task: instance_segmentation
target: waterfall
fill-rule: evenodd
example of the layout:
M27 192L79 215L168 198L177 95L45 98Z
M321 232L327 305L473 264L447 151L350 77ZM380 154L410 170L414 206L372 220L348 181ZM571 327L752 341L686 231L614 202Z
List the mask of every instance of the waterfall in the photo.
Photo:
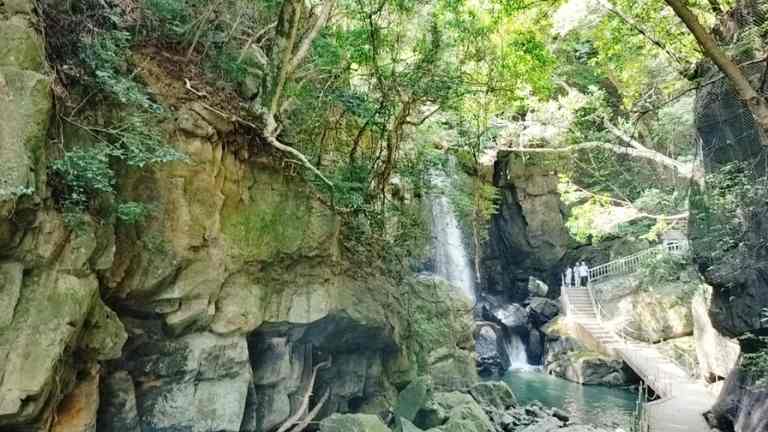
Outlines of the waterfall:
M445 192L451 185L445 173L437 169L432 175L432 184L442 191L432 197L431 204L434 273L462 290L463 294L474 301L475 297L475 280L473 268L463 238L458 219L451 203Z
M509 369L511 370L530 369L531 367L528 362L525 345L518 334L512 334L503 339L504 350L510 363Z

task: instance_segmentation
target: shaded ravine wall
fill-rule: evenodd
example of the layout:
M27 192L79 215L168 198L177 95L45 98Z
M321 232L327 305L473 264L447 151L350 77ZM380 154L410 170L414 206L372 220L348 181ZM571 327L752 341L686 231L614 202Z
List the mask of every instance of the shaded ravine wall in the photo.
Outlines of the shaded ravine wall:
M768 336L768 322L761 321L762 310L768 307L768 251L764 248L733 248L715 261L711 257L712 249L706 237L711 235L704 222L710 210L701 193L695 183L691 204L690 236L695 260L706 282L714 288L709 313L714 327L725 336L740 338L742 354L768 349L748 336ZM755 169L755 181L765 182L765 163L768 157L765 147L765 136L757 129L749 111L737 97L726 79L712 80L721 74L712 64L705 62L698 67L702 82L713 80L713 84L703 87L697 91L695 109L697 130L701 139L701 154L705 179L730 162L745 162ZM736 369L730 375L711 416L712 421L721 429L748 432L766 430L768 419L768 387L756 382L741 369ZM759 43L746 29L766 21L765 9L761 2L750 0L740 0L734 8L723 16L718 26L723 44L739 43L746 48L739 51L736 63L744 63L763 55L765 43ZM745 239L753 242L768 238L768 227L763 216L768 208L758 206L749 210L752 214L745 216L750 222L746 227ZM761 62L748 65L744 70L754 85L758 87L764 78L766 63Z
M361 264L345 254L342 219L316 199L306 182L283 173L268 153L254 158L232 150L232 145L249 139L229 121L203 105L190 101L182 88L161 84L180 81L148 52L135 53L144 82L172 117L163 125L168 143L190 159L139 172L123 170L118 185L120 199L149 202L154 210L146 222L127 226L86 216L80 232L70 229L51 197L46 181L48 161L57 155L49 136L83 137L64 122L49 122L53 115L52 72L45 63L43 45L29 1L4 1L0 16L0 253L0 431L128 431L265 431L283 422L300 404L311 367L331 359L332 366L320 371L315 392L331 394L318 419L333 411L378 412L390 407L399 389L422 373L447 387L475 381L471 316L466 302L453 296L446 285L409 278L394 280L377 271L376 263ZM67 145L90 145L86 137Z

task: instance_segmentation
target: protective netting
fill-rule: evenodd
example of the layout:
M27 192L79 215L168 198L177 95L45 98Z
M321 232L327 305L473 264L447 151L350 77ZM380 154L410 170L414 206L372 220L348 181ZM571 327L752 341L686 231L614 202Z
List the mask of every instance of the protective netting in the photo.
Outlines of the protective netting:
M732 161L750 162L755 173L765 174L767 157L764 144L768 144L768 140L756 126L753 116L748 107L736 95L728 79L722 76L721 72L712 66L702 80L702 88L698 91L696 103L696 124L701 146L699 150L702 154L707 173ZM768 83L766 83L766 53L768 30L768 0L745 0L738 1L734 8L726 13L717 29L721 45L742 67L756 89L763 95L768 95Z

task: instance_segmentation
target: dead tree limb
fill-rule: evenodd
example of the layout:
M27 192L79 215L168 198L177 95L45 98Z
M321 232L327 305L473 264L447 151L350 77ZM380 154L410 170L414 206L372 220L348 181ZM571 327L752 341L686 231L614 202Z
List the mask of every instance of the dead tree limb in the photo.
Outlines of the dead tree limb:
M318 371L321 369L329 367L332 363L332 358L328 360L320 363L313 368L312 375L308 384L307 389L300 405L296 412L284 422L276 432L286 432L293 426L300 422L305 412L307 412L309 405L309 400L311 396Z
M330 389L327 389L322 398L318 402L315 406L300 423L295 426L290 432L300 432L304 430L312 421L319 413L322 408L327 401L330 396Z

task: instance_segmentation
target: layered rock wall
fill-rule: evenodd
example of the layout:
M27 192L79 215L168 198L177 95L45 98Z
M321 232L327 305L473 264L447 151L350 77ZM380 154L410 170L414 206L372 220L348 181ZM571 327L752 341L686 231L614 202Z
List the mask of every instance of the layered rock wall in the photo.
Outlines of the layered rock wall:
M0 431L236 431L259 432L273 429L296 411L309 391L328 395L318 420L335 412L381 412L392 404L398 390L418 375L431 374L441 388L465 387L476 382L470 305L443 282L408 278L398 282L375 269L353 266L342 251L342 219L316 198L307 182L287 173L267 154L245 158L236 144L250 138L229 119L184 95L184 90L169 84L178 80L147 50L135 54L149 89L170 115L163 125L167 143L187 159L141 170L121 166L116 199L149 203L153 211L145 221L129 224L84 215L77 230L66 220L47 187L47 166L60 150L49 145L49 119L53 116L52 73L46 66L42 39L26 1L0 2L0 200ZM327 362L328 366L319 370L313 390L307 387L314 366Z

